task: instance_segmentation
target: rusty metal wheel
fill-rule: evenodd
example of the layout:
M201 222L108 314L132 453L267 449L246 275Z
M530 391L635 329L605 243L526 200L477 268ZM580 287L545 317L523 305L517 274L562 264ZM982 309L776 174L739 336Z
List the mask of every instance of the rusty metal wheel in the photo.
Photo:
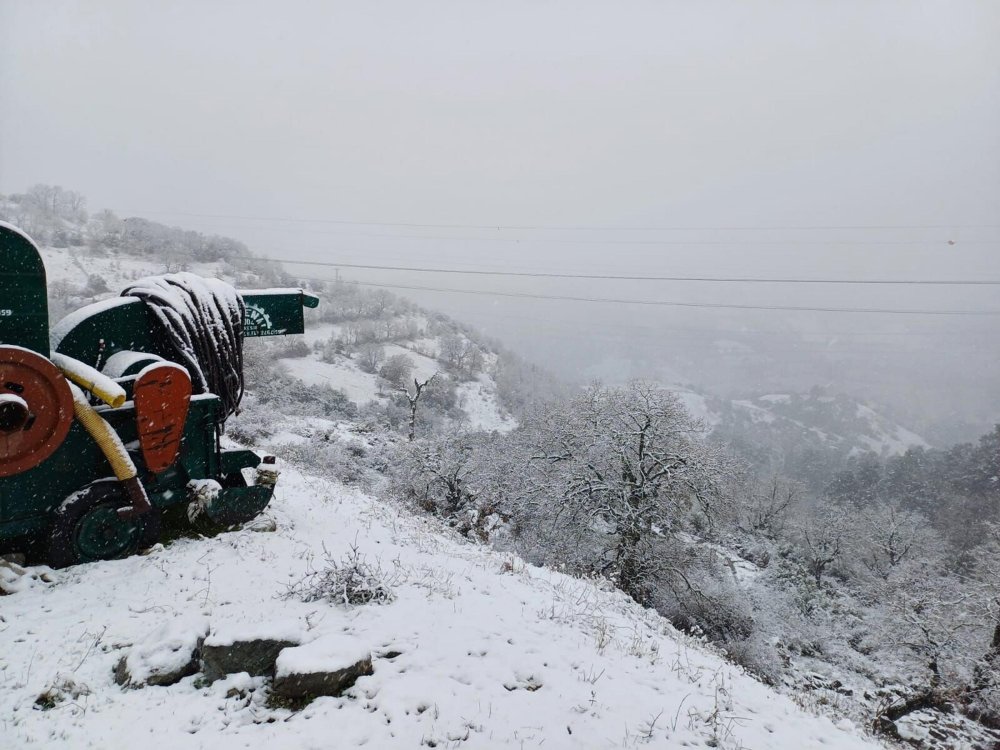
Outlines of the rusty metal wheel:
M11 476L35 467L54 453L66 437L73 421L73 405L71 392L63 375L49 360L37 353L20 347L0 345L0 395L4 396L0 419L0 477Z
M94 561L118 559L131 555L156 543L160 533L160 514L157 508L137 517L123 518L117 511L129 503L128 497L118 481L109 478L94 482L65 500L55 513L46 559L47 564L55 568Z

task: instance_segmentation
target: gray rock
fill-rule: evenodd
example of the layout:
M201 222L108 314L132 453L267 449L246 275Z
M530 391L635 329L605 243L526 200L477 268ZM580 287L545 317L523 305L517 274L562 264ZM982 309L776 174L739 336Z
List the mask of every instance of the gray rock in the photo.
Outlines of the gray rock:
M324 696L337 696L355 684L358 678L373 674L372 660L370 655L340 668L318 668L287 670L280 671L273 682L272 689L274 694L284 698L297 699Z
M148 685L161 686L172 685L184 678L199 672L200 650L208 630L208 621L188 618L178 618L164 623L143 641L136 644L119 660L114 669L115 682L123 687L138 688Z
M244 525L244 529L254 532L264 533L275 532L277 528L276 520L272 517L263 515L256 518Z
M201 648L202 671L208 680L214 681L228 674L246 672L253 676L269 676L274 674L275 662L279 653L286 648L298 645L297 641L269 638L256 638L244 640L236 640L230 643L214 643L210 638Z
M128 655L124 656L119 660L114 669L114 679L117 684L124 687L140 688L147 685L156 686L167 686L175 684L185 677L193 675L199 671L200 663L198 652L196 648L186 661L158 671L151 671L144 677L132 674L129 670Z

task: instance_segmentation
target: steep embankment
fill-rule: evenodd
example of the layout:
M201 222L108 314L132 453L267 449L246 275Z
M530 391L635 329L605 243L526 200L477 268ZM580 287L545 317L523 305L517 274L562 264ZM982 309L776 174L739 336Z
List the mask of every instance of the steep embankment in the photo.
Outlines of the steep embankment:
M2 600L0 624L3 658L0 701L4 747L129 748L141 743L149 747L538 747L703 746L782 749L872 747L848 725L811 715L669 627L664 620L614 592L451 538L427 522L364 494L289 470L267 515L274 523L203 539L185 538L132 559L81 566L54 574L52 583L23 579L19 592ZM339 697L320 698L300 710L270 705L268 679L234 674L210 684L198 674L170 686L126 689L114 684L113 668L133 646L200 632L206 626L216 633L250 632L302 639L301 662L330 664L370 650L374 669ZM351 606L283 598L291 585L354 548L395 595L391 604Z

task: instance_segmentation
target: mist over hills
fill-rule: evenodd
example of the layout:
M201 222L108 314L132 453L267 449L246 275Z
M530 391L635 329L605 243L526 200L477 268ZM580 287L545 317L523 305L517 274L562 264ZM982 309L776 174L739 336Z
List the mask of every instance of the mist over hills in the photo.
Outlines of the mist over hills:
M993 424L990 408L970 409L969 404L983 389L952 388L956 402L935 401L932 408L909 392L910 385L885 389L871 385L871 372L889 378L877 350L863 355L851 348L841 350L835 337L799 332L794 323L786 323L784 345L776 351L773 336L762 334L744 322L727 329L706 329L700 333L657 327L656 314L649 314L647 335L620 335L620 321L588 322L583 345L567 350L561 335L564 324L558 315L515 324L536 334L550 332L557 338L550 350L540 351L530 342L519 349L538 355L537 361L576 385L596 380L613 383L633 378L655 379L690 395L687 405L721 435L740 440L750 433L765 443L792 446L800 439L822 443L847 455L868 449L878 454L903 452L910 445L943 444L974 438ZM168 226L142 218L121 218L107 210L88 214L84 195L54 186L38 185L23 194L0 197L0 217L24 227L38 241L51 247L84 248L105 253L112 250L161 264L164 271L179 270L200 263L218 263L222 273L237 279L250 273L264 283L285 284L297 279L307 286L326 288L331 282L298 277L296 267L258 259L242 241ZM97 277L73 284L75 271L55 281L68 286L52 297L54 318L102 288ZM980 379L987 390L997 383L989 368L961 367L962 377ZM481 330L504 330L511 321L473 310L470 319L487 322ZM368 288L340 285L330 286L333 297L363 295ZM897 336L915 355L927 341L910 336ZM467 328L489 348L505 348ZM934 359L942 368L954 365L940 356ZM979 353L988 359L996 353L987 347ZM854 360L865 357L864 369ZM346 323L348 315L341 313L338 320Z

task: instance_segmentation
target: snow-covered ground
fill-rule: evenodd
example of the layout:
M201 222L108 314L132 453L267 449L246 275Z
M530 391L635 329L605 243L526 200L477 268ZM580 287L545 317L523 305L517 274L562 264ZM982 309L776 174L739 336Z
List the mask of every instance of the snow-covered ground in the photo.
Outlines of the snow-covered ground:
M351 401L360 406L373 401L385 401L387 397L386 387L375 374L365 372L350 358L341 355L335 362L325 362L312 355L304 357L279 359L293 375L309 384L327 385L342 391ZM516 424L499 402L495 383L489 375L481 372L474 381L458 383L458 404L468 417L463 427L479 430L506 431L513 429ZM414 366L412 377L425 380L444 369L437 361L398 344L387 344L384 348L387 357L402 353L409 357Z
M46 270L47 281L49 285L59 282L74 284L86 283L88 276L95 275L104 279L111 290L117 293L121 287L132 281L151 275L166 273L166 266L161 262L115 254L104 256L96 256L80 249L68 248L56 248L43 246L40 249ZM187 270L208 277L219 277L222 264L216 263L196 263L188 265Z
M620 594L446 536L431 523L360 492L289 470L282 476L270 514L276 522L276 532L244 530L201 539L183 538L138 558L80 566L55 573L53 583L27 579L21 590L0 600L0 748L272 748L519 748L720 747L786 750L874 747L848 724L810 714L685 637ZM144 644L157 630L181 641L186 633L203 633L206 621L212 632L299 633L306 643L295 659L332 661L371 651L375 674L362 678L341 697L317 699L299 712L268 706L264 679L234 674L211 685L193 675L170 687L120 688L111 671L132 644ZM353 607L283 599L282 595L311 568L323 566L324 551L338 559L354 544L369 563L380 566L396 596L390 604ZM34 703L49 691L48 709Z
M928 442L915 433L897 424L892 423L874 410L864 404L858 404L856 411L857 417L866 421L871 425L872 435L867 441L871 450L881 454L900 455L906 452L910 447L929 448Z
M345 357L334 363L330 363L319 360L313 355L296 358L283 358L278 361L287 367L293 375L309 385L327 385L342 391L355 404L361 405L380 399L377 377L373 374L364 372L352 361Z
M463 383L458 386L459 405L467 415L468 423L472 429L478 430L506 432L516 428L516 422L508 415L499 403L494 382L488 375L480 374L476 380Z

